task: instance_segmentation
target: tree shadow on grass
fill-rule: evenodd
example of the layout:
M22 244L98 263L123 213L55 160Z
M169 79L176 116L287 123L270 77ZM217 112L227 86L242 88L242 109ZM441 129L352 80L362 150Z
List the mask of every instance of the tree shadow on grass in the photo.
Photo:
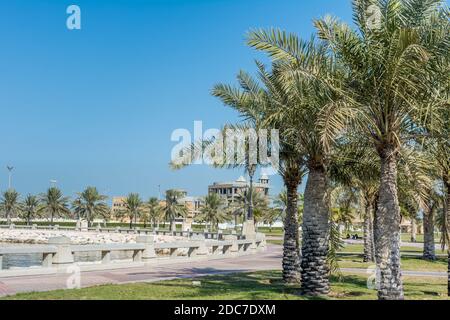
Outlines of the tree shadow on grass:
M231 299L293 299L298 298L299 286L286 286L282 281L281 276L281 272L277 271L261 271L259 272L247 273L243 272L237 273L232 273L192 278L188 282L185 280L160 283L155 283L154 285L179 287L184 292L181 297L186 298L204 299L213 298L218 296ZM201 285L192 290L188 290L194 287L191 281L199 281ZM205 270L199 269L198 272L200 273ZM207 270L212 273L211 267Z

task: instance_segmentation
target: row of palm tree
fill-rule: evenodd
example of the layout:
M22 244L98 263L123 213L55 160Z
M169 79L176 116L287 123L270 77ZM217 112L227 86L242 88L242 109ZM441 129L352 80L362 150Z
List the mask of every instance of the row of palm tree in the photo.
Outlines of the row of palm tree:
M75 200L71 204L69 197L64 196L60 189L55 187L51 187L44 193L37 196L29 194L21 201L19 193L15 189L10 189L4 192L0 198L0 211L6 215L7 224L11 224L11 217L19 217L25 220L27 225L31 225L33 219L44 217L48 217L52 226L56 217L68 217L72 215L77 218L85 218L90 224L94 218L101 217L107 218L110 214L109 209L105 201L107 197L100 194L95 187L89 187L83 192L78 194Z
M186 218L188 213L188 209L184 203L180 201L183 195L180 191L174 190L168 190L166 193L166 200L162 203L156 198L151 198L145 203L138 194L132 193L125 198L123 202L124 206L118 214L118 217L127 217L130 222L130 228L139 220L144 223L144 228L150 222L154 227L158 225L160 221L169 222L171 231L176 231L176 220L179 218ZM243 220L248 208L248 193L237 194L233 202L230 203L219 195L215 193L211 193L204 197L201 203L198 214L193 217L195 221L206 224L210 232L219 230L219 224L233 220L236 228L239 220ZM257 190L253 190L253 200L255 223L262 222L272 225L282 217L282 209L278 206L270 207L268 198Z
M283 278L286 283L295 283L301 280L301 292L308 295L325 295L329 293L330 258L336 241L330 243L335 225L331 207L331 192L336 187L346 188L359 199L346 202L357 201L364 212L365 260L375 260L379 271L378 299L404 299L400 263L400 225L403 210L416 212L419 208L430 210L429 203L430 194L434 189L443 202L445 227L450 219L450 177L449 36L449 11L444 0L352 0L354 27L330 16L314 20L316 32L310 40L300 39L297 35L274 29L250 31L246 39L249 46L267 54L271 60L270 68L257 61L258 79L242 71L238 75L238 87L222 84L215 86L212 93L226 105L236 110L245 119L242 123L224 126L224 130L231 128L239 130L267 128L279 128L280 136L279 150L280 158L279 173L283 178L287 193L287 211L284 219ZM297 189L305 176L306 182L302 222L302 240L300 249L297 202ZM368 7L376 5L382 13L375 27L368 15ZM196 143L191 147L209 151L216 140ZM213 165L225 167L250 166L247 158L243 163L230 165L223 161L215 161ZM448 227L442 233L444 243L448 243ZM202 152L194 150L193 155L198 157ZM247 137L246 144L252 143Z
M99 218L106 220L111 218L112 213L106 202L108 197L99 193L95 187L87 187L82 193L77 193L75 198L71 203L69 197L65 197L59 189L52 187L44 193L37 196L28 194L21 202L19 193L12 189L5 191L0 198L0 212L4 213L8 224L11 224L11 217L19 217L26 221L27 225L31 225L33 220L37 218L48 217L52 226L56 217L72 217L76 219L85 219L90 227L94 219ZM161 203L157 198L151 197L145 203L137 193L131 193L124 199L122 209L115 213L116 218L128 218L131 228L136 225L138 220L144 224L144 229L149 223L154 227L158 226L160 221L170 222L170 230L176 230L175 219L187 217L187 207L180 200L184 195L176 190L167 190L165 203ZM237 195L235 200L231 205L218 195L213 193L205 197L200 209L200 213L195 217L196 221L203 222L209 225L209 230L218 229L218 224L235 218L242 217L248 205L247 197L243 195ZM259 221L272 224L279 220L284 209L279 208L283 200L276 200L277 206L269 208L268 199L261 193L254 190L254 204L255 224ZM278 197L283 198L283 193Z

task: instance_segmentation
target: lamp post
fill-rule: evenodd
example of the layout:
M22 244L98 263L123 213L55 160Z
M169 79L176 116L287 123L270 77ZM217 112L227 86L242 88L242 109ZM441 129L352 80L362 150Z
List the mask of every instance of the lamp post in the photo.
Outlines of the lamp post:
M256 169L256 165L252 165L249 165L248 169L249 179L250 180L249 187L249 204L248 209L247 220L253 220L253 179Z
M55 179L51 180L50 181L51 187L54 188L56 187L57 181L58 180L53 180Z
M12 166L7 166L8 174L8 187L9 191L11 189L12 177L12 170L15 168Z

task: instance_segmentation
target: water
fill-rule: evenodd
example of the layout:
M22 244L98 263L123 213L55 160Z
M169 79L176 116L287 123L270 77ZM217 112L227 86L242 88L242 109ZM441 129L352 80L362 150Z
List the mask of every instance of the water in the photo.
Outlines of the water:
M3 269L8 269L12 267L24 267L41 266L43 258L42 254L22 254L18 255L7 255L3 256ZM81 252L79 253L75 253L74 258L75 262L90 262L97 261L101 260L101 252ZM132 258L132 252L117 251L111 253L111 260L126 260ZM16 247L18 246L22 247L31 246L33 245L28 244L4 243L0 243L0 247L5 247L12 246Z

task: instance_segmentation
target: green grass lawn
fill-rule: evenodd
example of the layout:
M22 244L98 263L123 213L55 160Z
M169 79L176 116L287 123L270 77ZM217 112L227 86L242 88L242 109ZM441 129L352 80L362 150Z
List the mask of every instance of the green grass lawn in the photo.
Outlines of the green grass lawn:
M362 253L363 251L363 245L361 244L346 244L342 250L340 251L349 252ZM401 248L401 252L406 253L422 253L424 248L420 247L402 246ZM436 249L436 254L446 254L446 251L443 251L439 249L437 251ZM282 245L282 240L281 243Z
M438 258L436 261L427 261L420 258L422 257L412 257L402 256L402 270L415 271L427 271L446 272L447 268L447 257ZM355 255L347 256L339 256L338 260L340 268L367 268L375 263L368 263L362 262L362 258L363 246L358 244L352 245L347 244L341 251L355 253ZM401 252L408 253L422 253L422 248L418 247L401 247ZM282 245L283 241L281 240L269 240L266 242L277 245ZM447 254L441 250L440 250L436 250L436 254Z
M261 299L297 299L306 300L311 298L298 295L299 288L295 286L286 286L281 282L281 271L265 271L261 272L209 276L196 279L201 282L201 286L193 286L192 280L186 279L163 281L156 283L142 283L118 285L107 285L75 290L61 290L39 293L29 293L6 297L5 299L53 299L57 300L66 299L100 299L197 299L201 300L212 299L216 300L229 299L248 299L252 300ZM367 288L366 277L345 274L339 282L337 277L331 277L332 291L329 297L324 297L321 299L376 299L376 291ZM405 299L446 299L446 279L404 277Z
M447 258L440 258L435 261L426 261L419 257L402 257L401 264L402 270L415 271L424 271L443 272L447 271ZM339 267L344 268L366 268L375 264L372 262L362 262L362 256L358 255L353 256L340 256L338 259Z

